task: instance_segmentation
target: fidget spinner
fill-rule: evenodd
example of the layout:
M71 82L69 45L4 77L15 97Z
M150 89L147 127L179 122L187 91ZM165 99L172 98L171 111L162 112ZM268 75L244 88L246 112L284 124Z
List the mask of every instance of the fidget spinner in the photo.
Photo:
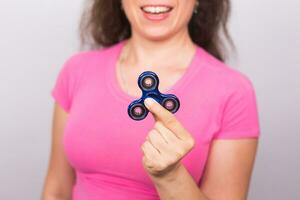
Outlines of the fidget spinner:
M180 104L179 100L175 95L171 94L164 94L160 93L158 89L159 83L159 79L157 75L153 72L151 71L145 71L139 75L138 80L138 85L139 87L142 91L142 97L130 103L128 107L128 115L134 120L143 120L147 116L149 111L144 104L144 100L149 97L153 98L155 100L166 109L171 112L173 113L177 112L180 106Z

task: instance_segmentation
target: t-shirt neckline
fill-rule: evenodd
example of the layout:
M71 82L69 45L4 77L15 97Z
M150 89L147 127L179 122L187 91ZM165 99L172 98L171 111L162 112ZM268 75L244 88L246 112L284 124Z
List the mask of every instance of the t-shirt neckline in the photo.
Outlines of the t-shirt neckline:
M106 83L108 84L109 88L118 99L126 102L135 100L139 98L141 98L129 94L124 91L121 87L118 82L116 70L117 70L117 62L120 55L121 51L124 46L127 40L123 40L116 44L115 45L112 49L112 57L107 70L107 78ZM200 47L196 45L196 49L192 58L190 62L183 75L166 91L159 91L166 94L173 94L177 93L184 88L189 79L191 78L196 67L200 67L197 65L199 62L201 49Z

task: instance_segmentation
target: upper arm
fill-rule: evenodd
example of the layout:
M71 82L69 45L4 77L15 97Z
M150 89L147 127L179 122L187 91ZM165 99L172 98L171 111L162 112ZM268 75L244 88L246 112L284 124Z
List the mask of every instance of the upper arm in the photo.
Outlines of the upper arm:
M72 187L74 183L75 177L75 173L65 157L63 146L63 136L65 127L71 110L74 93L78 81L78 77L76 73L78 61L79 56L74 56L67 60L59 72L54 85L51 91L51 94L55 101L54 106L52 122L52 135L51 150L47 174L44 187L43 198L44 200L48 195L67 199L71 198Z
M200 185L204 193L211 199L215 199L220 200L224 199L237 200L246 199L252 170L255 159L258 141L260 134L260 128L258 110L255 91L251 81L245 76L238 76L238 78L233 78L226 95L220 114L219 122L220 128L213 136L205 171Z
M55 103L54 108L52 122L52 135L51 150L50 157L48 165L48 170L44 185L44 190L42 195L45 200L49 196L53 196L68 199L70 199L75 178L75 174L73 169L69 164L65 156L63 149L62 140L64 128L68 118L68 114L59 104Z
M225 199L236 200L240 200L247 199L248 189L251 175L255 159L256 152L257 148L258 140L254 138L254 139L226 140L215 140L212 144L203 177L201 182L200 187L204 194L211 199L221 200Z

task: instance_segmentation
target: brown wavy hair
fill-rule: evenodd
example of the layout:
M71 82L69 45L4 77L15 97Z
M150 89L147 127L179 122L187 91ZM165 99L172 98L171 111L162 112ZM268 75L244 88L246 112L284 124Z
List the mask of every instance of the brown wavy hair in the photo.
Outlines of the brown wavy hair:
M124 12L121 8L121 0L90 0L90 3L82 15L80 23L80 32L81 44L83 47L86 43L90 47L94 48L111 46L131 36L131 29L130 24ZM189 22L188 27L189 33L192 41L206 50L211 54L223 62L226 56L225 49L226 40L233 48L233 43L227 28L227 22L229 18L231 8L230 4L230 0L198 0L200 5L197 8L197 12L193 14Z

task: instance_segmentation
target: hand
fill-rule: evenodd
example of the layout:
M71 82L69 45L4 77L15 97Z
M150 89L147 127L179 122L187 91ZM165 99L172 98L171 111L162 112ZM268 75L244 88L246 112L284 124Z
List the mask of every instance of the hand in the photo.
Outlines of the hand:
M148 109L153 115L156 121L153 129L150 130L147 136L146 140L141 147L144 154L143 159L143 166L150 176L157 177L163 177L175 171L181 165L180 161L194 146L195 142L191 135L182 125L171 112L166 109L158 103L152 98L147 98L145 101L145 105Z

